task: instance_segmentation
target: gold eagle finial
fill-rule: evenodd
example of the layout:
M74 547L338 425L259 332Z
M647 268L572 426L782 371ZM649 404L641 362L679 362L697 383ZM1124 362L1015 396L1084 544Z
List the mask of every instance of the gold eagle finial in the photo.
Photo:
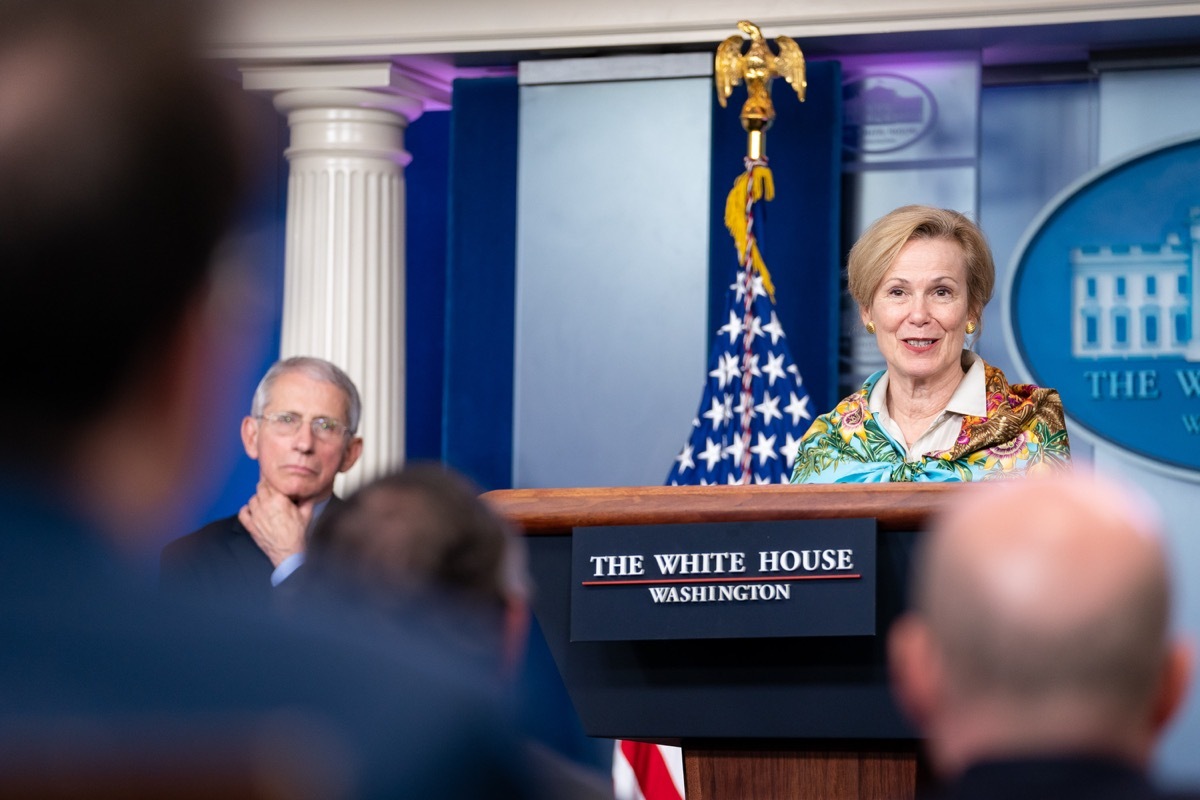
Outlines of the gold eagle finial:
M738 22L738 28L750 37L750 45L746 52L742 53L743 37L734 34L721 43L716 50L714 69L718 101L723 108L734 87L745 81L748 96L741 110L740 118L744 128L751 134L751 156L758 157L761 153L762 136L774 121L775 112L770 95L770 85L774 77L781 77L791 85L802 103L805 99L806 85L804 57L797 43L788 36L777 36L778 56L772 53L758 26L746 20Z

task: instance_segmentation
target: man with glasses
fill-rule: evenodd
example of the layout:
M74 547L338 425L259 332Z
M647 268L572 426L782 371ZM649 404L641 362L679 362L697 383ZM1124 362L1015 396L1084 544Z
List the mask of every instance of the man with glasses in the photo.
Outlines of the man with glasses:
M315 520L329 504L340 502L333 494L334 478L352 467L361 454L362 439L355 435L361 413L360 397L351 379L333 363L313 357L293 357L273 364L255 390L250 414L242 420L241 437L247 455L259 463L260 479L255 493L237 514L214 522L167 545L161 557L161 585L167 591L219 602L252 602L263 605L271 603L271 592L303 563L307 533Z

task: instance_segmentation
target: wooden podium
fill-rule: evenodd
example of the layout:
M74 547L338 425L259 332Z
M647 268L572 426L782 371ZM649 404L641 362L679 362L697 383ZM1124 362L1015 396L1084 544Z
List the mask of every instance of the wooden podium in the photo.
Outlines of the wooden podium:
M966 490L963 484L886 484L882 485L659 487L503 490L486 493L483 499L526 533L535 585L534 610L586 732L593 736L639 740L683 746L687 800L724 800L728 798L824 800L913 798L919 779L918 740L890 698L886 672L886 630L905 605L908 562L916 533L951 493ZM875 636L763 638L611 642L571 641L570 625L572 532L576 527L871 517L877 523Z

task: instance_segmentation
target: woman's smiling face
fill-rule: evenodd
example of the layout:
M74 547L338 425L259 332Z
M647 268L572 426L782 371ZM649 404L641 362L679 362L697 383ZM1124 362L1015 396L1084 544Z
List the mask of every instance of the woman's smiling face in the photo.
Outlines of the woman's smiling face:
M914 384L937 383L961 376L960 362L969 314L968 275L963 252L957 242L949 239L912 239L904 245L885 274L873 296L870 308L860 310L864 324L873 321L876 331L876 342L888 366L890 379Z

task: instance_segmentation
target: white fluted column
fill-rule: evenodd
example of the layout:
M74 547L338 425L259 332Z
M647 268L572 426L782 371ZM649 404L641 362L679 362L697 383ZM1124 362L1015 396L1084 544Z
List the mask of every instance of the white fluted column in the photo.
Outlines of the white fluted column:
M291 135L286 153L289 164L281 357L313 354L343 367L359 388L364 408L359 430L365 441L359 464L339 479L338 491L343 494L403 463L405 410L404 168L412 158L403 148L403 130L425 107L408 79L397 80L391 64L257 69L244 71L246 88L275 90L274 104L288 119Z

